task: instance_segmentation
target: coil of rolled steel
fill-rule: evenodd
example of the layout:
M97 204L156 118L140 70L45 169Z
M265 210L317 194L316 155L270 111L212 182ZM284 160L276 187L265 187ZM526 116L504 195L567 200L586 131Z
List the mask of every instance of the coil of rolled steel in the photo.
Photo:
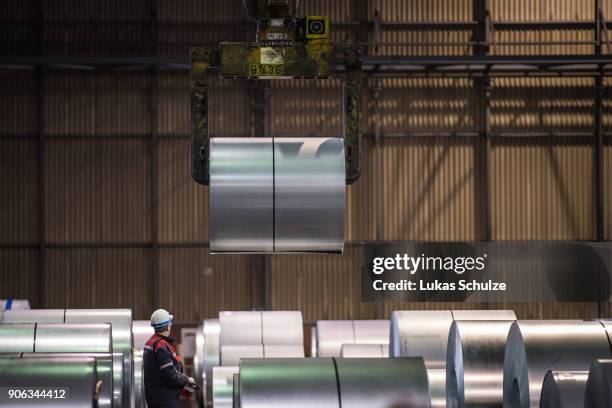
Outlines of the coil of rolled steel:
M213 407L216 408L233 408L233 396L234 398L233 382L234 374L239 374L239 366L233 367L213 367L212 383Z
M0 358L0 384L9 386L14 390L56 390L55 398L47 398L43 400L34 398L22 398L10 400L8 392L3 392L0 398L0 406L7 407L25 407L30 408L39 407L43 404L47 407L78 408L90 408L97 404L96 389L98 380L96 368L96 359L91 357L64 357L26 358L15 357L11 358Z
M244 358L264 358L264 346L260 344L261 345L221 345L221 366L238 366L241 359Z
M238 374L234 374L233 377L233 408L240 408L240 375Z
M284 345L280 344L274 344L270 345L263 345L263 358L304 358L305 356L304 349L303 345L293 344Z
M132 322L133 350L143 350L145 344L148 340L154 333L154 329L153 329L149 320L136 320Z
M586 371L594 359L610 357L610 348L605 330L599 322L593 322L551 320L549 321L519 321L512 324L508 335L504 359L504 406L527 408L539 408L543 381L548 370L565 371Z
M30 310L11 310L4 313L2 317L2 323L110 323L112 327L112 335L113 351L123 353L123 380L122 400L123 406L132 406L134 401L131 387L132 381L132 348L133 344L132 337L132 313L130 309L34 309Z
M316 359L245 359L241 361L239 383L240 401L240 408L268 408L272 407L311 408L339 408L339 400L336 379L336 372L333 359L320 358Z
M326 321L322 320L316 322L316 357L340 357L342 346L346 344L388 344L389 340L389 320L348 320Z
M542 389L540 401L540 408L580 408L584 406L584 399L586 384L588 377L588 371L548 371L544 379Z
M388 345L384 344L343 344L341 351L341 358L385 358L389 356L389 352Z
M432 399L432 407L446 407L446 380L437 378L441 375L446 376L446 367L448 340L450 328L453 321L458 320L467 320L504 321L515 318L514 312L506 310L442 310L440 311L396 311L392 313L390 336L390 356L395 357L415 357L422 356L428 370L443 370L431 375L439 380L432 385L432 392L435 391L436 397Z
M121 373L122 367L122 353L88 353L84 352L72 353L44 353L19 353L18 357L26 359L71 358L94 358L96 361L96 371L98 379L102 382L100 389L98 400L98 406L99 408L116 406L116 402L121 402L121 385L122 377L115 378L115 373ZM4 358L1 353L0 358ZM116 392L115 387L119 387Z
M302 313L298 311L265 311L261 313L262 325L262 344L269 345L303 345L304 339Z
M310 342L311 340L310 349L310 357L317 357L317 335L316 326L312 326L311 329L311 333Z
M451 326L448 343L446 371L447 408L464 407L469 408L501 407L503 402L503 383L504 355L506 340L512 321L454 321Z
M591 365L589 371L587 383L585 389L584 408L607 408L612 407L612 359L597 359Z
M145 395L144 381L143 360L143 350L135 350L133 356L133 381L134 403L135 408L145 408L147 407Z
M124 365L123 402L126 407L133 406L134 402L134 396L132 390L132 383L133 379L132 368L132 349L133 345L132 330L132 313L131 309L65 309L65 323L110 323L112 326L112 333L113 351L122 353Z
M348 408L378 408L397 407L430 408L430 399L427 373L422 358L380 359L341 359L335 359L339 386L340 406Z
M194 364L196 371L196 377L200 382L201 392L198 396L200 400L200 404L208 406L212 405L212 367L220 365L220 327L219 320L215 319L205 319L196 333L196 353L194 359Z
M30 304L29 300L21 299L0 299L0 315L7 310L30 310Z
M431 405L432 408L446 408L446 369L432 368L428 368L427 371L429 382Z

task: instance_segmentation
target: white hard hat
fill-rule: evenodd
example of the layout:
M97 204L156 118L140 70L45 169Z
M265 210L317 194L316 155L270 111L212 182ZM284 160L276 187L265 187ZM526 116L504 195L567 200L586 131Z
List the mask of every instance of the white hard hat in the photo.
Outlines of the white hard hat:
M172 323L173 317L169 312L163 309L155 310L151 316L151 326L156 330L162 329Z

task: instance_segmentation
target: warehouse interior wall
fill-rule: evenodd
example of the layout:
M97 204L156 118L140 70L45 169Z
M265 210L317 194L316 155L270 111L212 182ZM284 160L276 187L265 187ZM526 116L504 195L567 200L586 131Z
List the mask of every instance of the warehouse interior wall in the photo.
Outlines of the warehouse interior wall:
M210 255L208 248L208 191L191 180L188 164L190 116L188 71L52 70L0 70L0 291L0 298L26 298L37 308L133 308L135 319L144 319L159 304L185 322L216 316L219 310L302 309L305 320L387 318L393 309L449 308L448 303L374 304L359 303L360 249L364 242L419 241L597 241L597 222L603 222L604 240L612 240L612 107L609 78L604 81L604 219L597 220L595 182L595 89L594 78L494 78L490 85L492 134L489 175L485 176L484 89L477 78L368 78L364 109L364 161L361 179L347 190L347 246L343 255ZM116 55L188 55L189 46L248 40L255 34L238 1L188 0L158 1L9 0L0 19L1 55L101 56ZM211 80L210 132L214 136L336 136L341 134L341 83L337 80L274 80L264 85L250 81ZM466 29L447 32L384 30L378 47L368 47L368 52L389 55L463 55L473 53L470 37ZM548 21L593 20L593 0L492 1L492 17L497 21L543 20ZM474 18L474 1L388 0L380 4L383 21L468 21ZM520 34L500 31L497 41L558 41L559 45L497 45L490 52L500 54L575 54L591 52L586 45L561 45L563 41L591 40L593 33L575 30ZM303 13L328 14L338 25L336 41L370 41L372 36L341 22L372 20L375 1L306 1ZM514 304L482 304L483 308L511 307L520 318L590 318L609 313L609 304ZM612 17L612 1L603 1L604 10ZM418 46L427 41L452 44ZM380 137L375 137L376 119L380 126Z

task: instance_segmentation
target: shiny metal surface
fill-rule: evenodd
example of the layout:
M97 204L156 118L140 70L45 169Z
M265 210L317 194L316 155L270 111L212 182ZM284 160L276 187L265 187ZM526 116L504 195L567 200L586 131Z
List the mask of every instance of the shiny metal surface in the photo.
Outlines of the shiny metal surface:
M594 361L591 365L589 371L587 383L585 389L584 408L608 408L612 406L612 359L600 359Z
M233 383L234 374L239 374L239 366L229 367L214 367L212 377L212 392L213 408L233 408L233 398L234 394Z
M259 345L263 344L263 335L262 312L258 311L223 311L219 313L220 335L220 346L233 345Z
M123 354L124 381L123 384L123 406L128 407L134 405L134 396L132 392L132 349L133 345L132 334L132 311L129 309L65 309L65 323L110 323L112 326L112 336L113 352L118 352Z
M238 366L242 358L264 358L264 345L221 345L221 366Z
M353 320L355 343L358 344L389 344L390 323L389 320Z
M273 144L271 138L210 138L210 186L209 190L210 202L209 220L210 252L273 252L274 223L273 219L274 215Z
M275 252L332 252L341 253L344 247L346 191L346 182L344 150L344 138L274 138L274 200Z
M280 407L303 408L340 408L334 363L332 359L321 358L317 359L246 359L241 362L239 383L240 403L240 408L276 408Z
M29 310L30 308L30 304L29 300L23 299L12 299L10 307L9 311L10 310ZM2 312L6 310L7 299L0 299L0 321Z
M196 376L201 382L201 401L211 405L212 403L212 367L220 365L220 324L218 319L207 319L202 322L201 329L196 334L196 355L194 358L194 363L196 370Z
M304 340L302 312L298 311L261 311L262 327L262 336L263 344L268 345L303 345Z
M132 322L133 350L143 350L144 346L146 342L154 333L154 331L150 324L150 320L136 320Z
M311 328L311 332L310 357L317 357L317 332L316 325L312 327Z
M132 386L134 391L134 408L145 408L147 407L145 395L144 381L143 362L143 350L135 350L133 356L133 382Z
M583 407L586 384L588 377L588 371L548 371L543 382L540 404L540 408L578 408Z
M430 408L430 400L426 368L421 358L381 359L340 359L335 359L339 386L339 393L342 407L351 408L380 408L397 407Z
M2 322L5 323L64 323L64 319L65 309L32 309L30 310L15 310L5 311L2 316Z
M263 345L263 358L305 358L304 346L300 344L295 344L283 345L274 344L270 345Z
M484 321L513 321L517 320L515 313L511 310L451 310L453 315L453 319L459 321L465 320Z
M564 371L586 371L594 359L610 357L610 348L605 330L599 322L592 322L552 320L548 321L519 321L512 324L508 335L504 359L504 407L539 408L541 392L545 375L549 370Z
M434 368L428 368L427 373L429 381L429 386L431 405L432 408L446 408L446 369Z
M317 357L323 358L330 357L339 357L341 353L342 344L354 344L355 341L353 323L351 320L336 320L338 321L327 320L329 321L321 320L316 322L316 332L317 338L316 342L317 346Z
M34 342L35 324L2 323L4 324L0 324L0 352L5 353L34 352Z
M388 345L378 344L343 344L341 350L341 358L385 358L389 356L389 350Z
M495 408L501 408L503 403L503 384L504 354L507 337L512 321L454 321L451 326L448 342L446 372L446 387L447 391L446 404L447 408Z
M97 380L96 365L96 359L91 357L51 357L31 359L27 358L11 357L13 358L0 358L0 384L17 388L29 387L42 388L70 388L70 399L47 399L43 402L45 407L80 408L91 408L94 403L94 393ZM21 399L16 405L3 405L11 408L11 406L32 408L41 406L41 401L34 399Z
M111 325L102 323L96 324L52 324L36 324L34 352L60 353L67 352L108 353L113 352L113 346L111 336Z
M122 364L122 355L119 353L20 353L20 358L33 359L64 358L94 358L96 361L96 372L98 380L102 381L102 384L98 400L99 408L106 408L114 406L121 403L121 394L122 378L121 374ZM118 383L114 373L119 373L119 381ZM118 385L120 391L114 391Z

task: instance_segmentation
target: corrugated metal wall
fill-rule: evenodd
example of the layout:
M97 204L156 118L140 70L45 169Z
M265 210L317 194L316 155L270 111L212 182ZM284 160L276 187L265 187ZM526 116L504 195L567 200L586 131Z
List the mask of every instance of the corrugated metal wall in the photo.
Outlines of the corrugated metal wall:
M208 254L208 192L191 180L188 169L189 81L188 73L124 71L104 72L52 72L0 71L0 244L0 297L25 297L39 305L41 263L46 271L47 287L43 294L48 307L133 307L136 318L146 318L153 306L156 257L151 240L159 241L160 301L184 321L212 317L220 310L260 307L253 283L257 276L251 256L212 256ZM359 294L360 241L383 240L459 241L484 239L482 156L485 144L477 136L483 129L483 96L474 79L387 79L379 80L382 141L378 147L373 139L373 102L370 94L365 95L363 175L347 195L347 250L343 256L273 256L267 269L269 305L274 309L302 309L306 320L386 316L396 308L460 308L463 304L360 304ZM596 232L593 154L593 80L582 78L516 78L492 80L492 130L499 135L492 144L492 232L494 240L594 240ZM187 55L189 45L251 40L255 29L245 16L240 1L205 0L106 2L67 0L45 2L42 11L35 0L9 0L0 19L0 55L37 54L41 36L48 55ZM271 81L270 86L270 133L276 136L339 135L341 131L340 81ZM334 22L362 22L353 29L338 25L334 41L372 41L366 22L378 3L382 22L468 22L474 19L473 0L341 1L303 0L302 13L330 15ZM473 52L469 30L409 30L384 26L379 47L368 52L384 55L467 55ZM218 136L253 135L253 116L262 113L251 104L252 86L248 81L211 81L211 134ZM585 21L594 19L593 0L491 1L492 21ZM493 304L481 307L514 307L521 317L594 317L598 306L592 304ZM493 41L585 41L594 38L590 30L539 30L519 34L496 30ZM497 45L492 46L491 53L538 54L590 53L591 45ZM612 143L608 136L605 154L605 238L612 239ZM607 132L612 131L612 106L607 87L604 121ZM39 130L44 133L43 172L39 172ZM39 33L36 23L41 12L46 27ZM605 14L612 15L612 1L603 1ZM48 246L41 258L40 241L42 235Z

